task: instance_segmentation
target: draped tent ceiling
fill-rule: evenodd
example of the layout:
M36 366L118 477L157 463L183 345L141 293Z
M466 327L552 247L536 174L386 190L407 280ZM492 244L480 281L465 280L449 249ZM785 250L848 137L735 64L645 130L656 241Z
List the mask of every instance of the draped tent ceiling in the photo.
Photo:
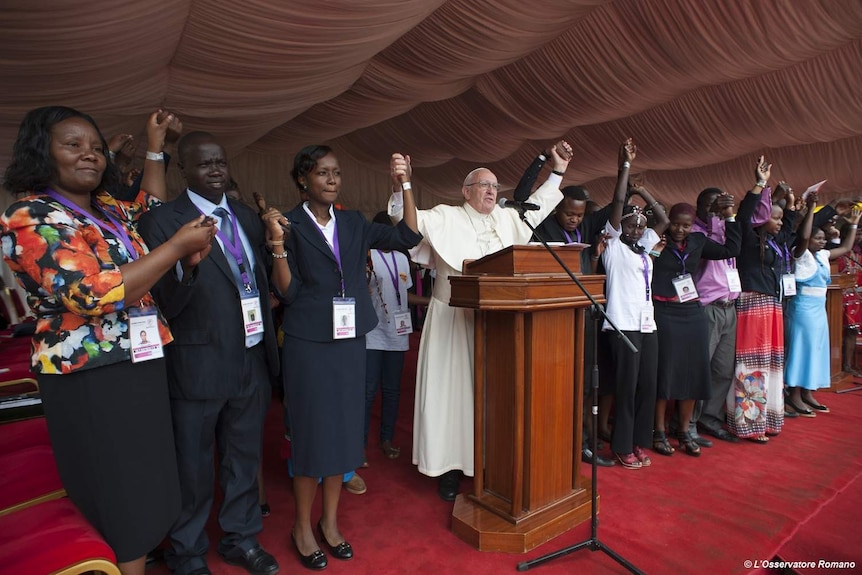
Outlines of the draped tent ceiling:
M509 193L536 152L562 137L576 150L564 183L586 185L596 200L608 201L615 180L617 147L626 136L634 137L640 149L633 170L664 202L691 201L702 188L716 185L739 195L753 183L754 158L763 153L774 162L773 179L785 179L798 190L828 177L824 197L862 193L862 2L858 0L189 0L95 0L86 4L65 0L4 0L0 13L0 168L6 167L18 124L28 108L51 104L69 105L93 115L106 135L127 131L142 140L146 114L159 106L177 112L187 130L209 130L227 147L233 174L244 192L262 190L272 203L288 209L299 197L288 176L294 153L308 143L327 143L337 151L344 174L341 203L371 213L381 209L388 192L388 156L395 151L411 154L420 208L458 200L464 175L481 164L492 169ZM174 167L168 175L175 192L183 183Z

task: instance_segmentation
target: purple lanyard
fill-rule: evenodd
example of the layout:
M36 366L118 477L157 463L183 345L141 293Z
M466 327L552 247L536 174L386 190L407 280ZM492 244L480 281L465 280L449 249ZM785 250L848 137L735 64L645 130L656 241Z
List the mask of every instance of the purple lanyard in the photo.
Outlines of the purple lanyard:
M228 204L223 209L228 213L233 234L233 242L220 229L216 229L216 233L221 240L224 247L236 261L237 267L240 273L240 277L243 284L244 290L249 294L252 290L252 285L245 264L242 242L240 237L236 217Z
M784 259L785 265L784 271L789 273L790 269L789 250L785 250L780 246L772 238L766 241L774 251Z
M573 243L572 237L570 236L568 232L564 229L563 231L568 243ZM577 243L581 243L581 233L580 231L577 227L574 231L575 231L577 238Z
M688 253L680 252L675 246L671 246L672 251L681 264L682 268L682 273L679 275L683 275L686 271L686 262L690 254Z
M315 219L306 212L306 214L311 219L314 224L315 229L319 232L326 245L331 248L337 263L340 276L341 290L341 297L345 297L346 290L340 253L337 224L333 216L333 226L334 226L332 247L329 244L325 235Z
M129 258L134 261L138 258L138 254L133 245L130 238L123 225L114 218L113 216L100 206L94 205L92 206L108 219L110 223L104 222L84 212L81 208L53 190L50 189L45 192L55 200L82 217L95 224L103 230L109 233L122 243L128 253Z
M645 283L645 287L646 301L650 301L651 295L650 283L649 274L649 262L647 256L643 252L639 254L642 260L643 264L643 274Z
M390 252L392 263L392 269L386 261L385 257L381 252L381 258L387 269L394 288L399 311L402 309L402 303L400 292L398 279L395 273L397 270L397 264L394 252Z

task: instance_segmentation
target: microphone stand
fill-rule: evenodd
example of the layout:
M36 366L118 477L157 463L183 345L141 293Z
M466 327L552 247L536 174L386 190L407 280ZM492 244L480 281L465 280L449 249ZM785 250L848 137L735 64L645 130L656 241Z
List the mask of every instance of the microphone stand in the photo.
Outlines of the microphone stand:
M525 211L522 207L517 207L520 218L540 241L547 251L551 254L591 303L590 314L593 325L593 346L591 376L591 448L592 452L591 475L591 534L589 538L581 542L531 560L518 563L517 571L521 572L585 548L591 551L601 551L632 573L638 575L645 574L598 539L597 495L597 446L598 424L598 395L599 377L597 360L598 334L601 318L606 321L632 352L638 353L637 349L626 335L616 327L605 311L558 255L538 233L526 218Z

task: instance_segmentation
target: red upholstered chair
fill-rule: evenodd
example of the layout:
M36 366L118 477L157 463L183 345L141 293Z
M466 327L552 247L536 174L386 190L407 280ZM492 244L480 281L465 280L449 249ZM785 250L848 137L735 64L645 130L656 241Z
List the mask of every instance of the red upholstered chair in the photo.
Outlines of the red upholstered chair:
M0 428L0 457L12 452L36 446L50 446L50 441L46 421L44 417L38 417L1 425Z
M0 518L43 502L64 497L66 493L60 480L50 445L34 445L0 455L0 469L5 470L0 476Z
M1 338L0 343L0 395L15 395L39 391L38 383L30 369L31 365L31 353L30 338Z
M28 574L76 575L93 571L111 575L120 575L115 556L112 550L98 533L67 498L46 502L0 517L0 565L3 573Z

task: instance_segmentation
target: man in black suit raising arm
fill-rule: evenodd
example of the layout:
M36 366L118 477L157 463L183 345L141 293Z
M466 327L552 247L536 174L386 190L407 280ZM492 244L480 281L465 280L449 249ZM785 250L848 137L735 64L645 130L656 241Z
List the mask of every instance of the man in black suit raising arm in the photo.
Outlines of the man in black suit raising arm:
M183 224L203 214L216 219L218 244L203 261L183 260L151 290L171 327L175 341L165 348L182 497L182 511L170 534L172 548L165 554L169 566L176 575L209 575L205 558L209 544L204 528L213 502L214 467L213 448L217 445L219 456L219 482L224 494L218 521L224 533L217 550L228 563L241 565L254 575L274 575L279 569L277 562L255 539L262 527L256 478L260 459L263 422L271 394L270 376L278 373L279 361L271 314L261 312L268 309L270 261L265 251L265 232L260 218L252 209L225 196L230 177L226 154L211 134L193 131L178 142L179 166L189 187L178 198L151 211L139 223L139 230L151 249L166 241Z

